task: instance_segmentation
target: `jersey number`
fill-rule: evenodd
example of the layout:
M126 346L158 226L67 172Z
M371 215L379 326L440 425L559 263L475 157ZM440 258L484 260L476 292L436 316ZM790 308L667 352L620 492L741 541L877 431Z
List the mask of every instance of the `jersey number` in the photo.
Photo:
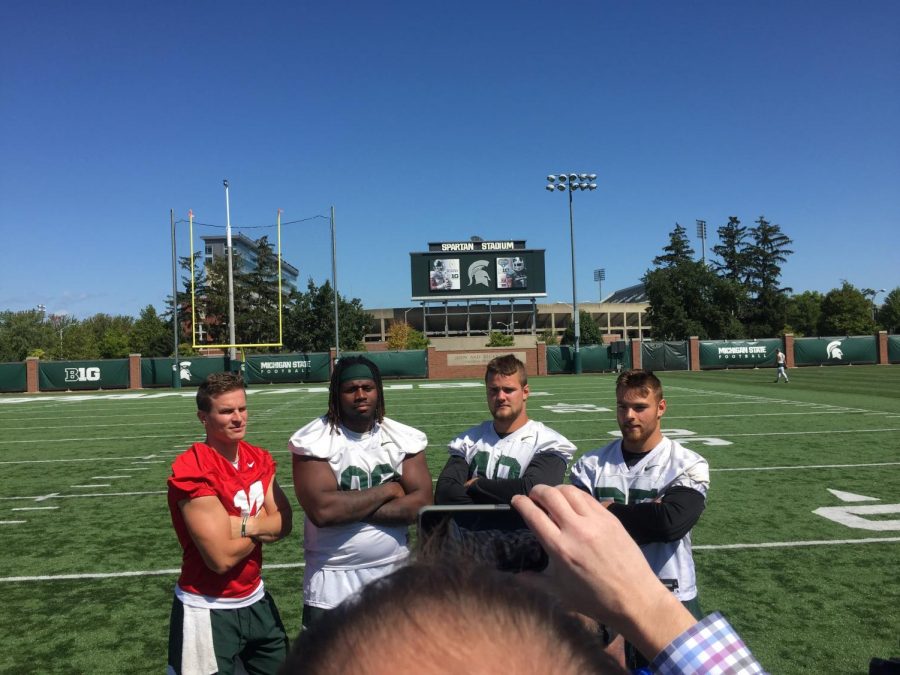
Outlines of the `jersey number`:
M613 487L595 487L593 491L594 497L598 500L606 500L613 499L616 503L623 504L633 504L654 498L659 494L657 489L646 490L642 489L629 488L627 501L625 494L617 488Z
M340 490L357 490L368 489L374 486L380 485L394 478L396 474L390 464L381 464L375 466L370 473L363 468L352 465L348 467L341 473Z
M234 506L241 510L242 515L254 515L264 503L264 491L261 481L256 481L250 485L249 494L243 490L236 492L233 499Z
M519 478L521 471L521 465L516 459L506 456L500 456L494 466L494 476L487 476L487 470L490 454L485 451L478 451L475 455L473 461L474 470L473 477L480 476L490 479L514 479Z

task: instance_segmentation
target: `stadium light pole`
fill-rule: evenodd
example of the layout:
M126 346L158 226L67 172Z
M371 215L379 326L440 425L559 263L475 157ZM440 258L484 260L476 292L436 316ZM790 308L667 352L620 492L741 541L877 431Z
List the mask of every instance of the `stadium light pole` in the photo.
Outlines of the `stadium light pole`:
M696 219L697 231L697 236L701 239L702 247L702 261L705 266L705 247L707 235L707 224L705 220Z
M574 235L573 200L573 192L577 190L596 190L598 185L594 182L598 175L583 173L579 174L571 173L570 174L548 175L546 189L551 192L555 190L568 192L570 227L571 260L572 274L572 300L574 319L574 350L573 359L574 371L576 375L582 373L582 367L580 349L580 320L578 310L576 284L575 244Z
M234 309L233 263L233 257L232 234L230 218L229 181L224 178L223 183L225 191L226 213L226 240L228 255L228 303L229 325L229 344L232 345L229 349L229 356L231 361L236 360L236 348L234 347L236 340Z
M335 344L335 358L336 362L340 358L339 329L339 305L337 285L336 266L336 239L335 212L333 204L330 211L331 244L332 270L332 281L334 297Z
M605 268L594 269L594 281L598 282L599 288L599 297L598 302L602 302L602 283L605 279Z
M174 210L170 208L171 243L172 257L172 289L173 309L173 340L174 346L172 372L172 387L175 389L181 389L181 384L178 367L179 351L179 335L178 314L177 291L177 266L176 243L176 225L174 217ZM59 342L62 343L62 337Z

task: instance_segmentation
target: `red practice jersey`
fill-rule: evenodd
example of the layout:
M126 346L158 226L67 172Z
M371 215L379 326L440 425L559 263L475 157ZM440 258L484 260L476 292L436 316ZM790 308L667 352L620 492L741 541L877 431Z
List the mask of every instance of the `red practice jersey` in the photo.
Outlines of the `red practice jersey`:
M225 574L217 574L207 567L188 530L178 504L180 500L216 495L229 515L240 516L244 514L255 515L263 506L266 490L274 478L276 465L268 451L240 441L238 456L239 464L237 469L214 449L203 443L196 443L176 458L172 466L172 474L168 480L168 503L174 527L183 550L182 568L178 584L181 589L189 593L217 598L241 598L249 595L259 586L262 561L262 546L258 543L251 553Z

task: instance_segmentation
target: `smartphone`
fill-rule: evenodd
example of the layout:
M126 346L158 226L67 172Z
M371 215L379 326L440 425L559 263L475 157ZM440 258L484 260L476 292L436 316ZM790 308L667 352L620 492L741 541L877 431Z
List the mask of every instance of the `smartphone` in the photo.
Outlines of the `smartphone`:
M423 507L419 510L417 524L417 555L422 559L456 557L472 562L489 565L499 570L511 572L532 571L542 571L548 565L548 557L535 536L528 528L517 511L508 505L440 505Z

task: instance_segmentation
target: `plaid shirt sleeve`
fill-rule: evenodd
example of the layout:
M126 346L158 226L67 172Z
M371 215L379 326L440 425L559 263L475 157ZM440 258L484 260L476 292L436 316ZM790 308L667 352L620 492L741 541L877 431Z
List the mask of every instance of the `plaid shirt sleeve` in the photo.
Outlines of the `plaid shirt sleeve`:
M717 612L708 616L680 635L657 655L650 666L651 672L661 675L683 675L689 673L699 673L725 675L761 674L765 672L733 628L721 614Z

